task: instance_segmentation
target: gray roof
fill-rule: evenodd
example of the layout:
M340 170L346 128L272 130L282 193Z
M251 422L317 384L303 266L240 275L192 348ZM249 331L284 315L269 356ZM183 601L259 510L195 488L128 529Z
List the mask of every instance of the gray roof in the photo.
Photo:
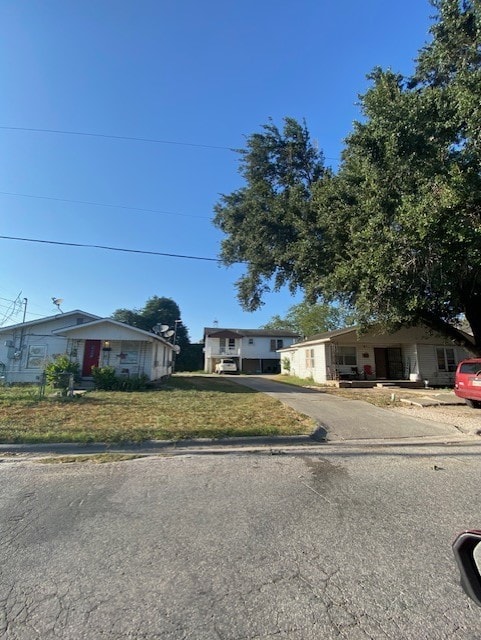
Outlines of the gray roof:
M206 327L204 330L204 336L211 336L217 333L228 332L234 333L241 337L257 336L260 337L289 337L298 338L299 334L290 330L274 329L243 329L235 328L213 327Z
M349 327L326 332L320 333L309 336L303 340L295 344L295 347L297 347L304 344L308 344L314 342L328 341L332 338L343 335L353 332L357 332L358 328L357 326ZM287 350L290 347L286 347Z
M36 320L28 321L24 323L19 323L2 327L0 327L0 332L8 331L13 330L17 328L21 328L43 323L52 320L60 318L68 318L69 316L81 314L95 320L99 319L100 317L96 315L80 310L75 310L67 312L61 313L50 316L43 317Z
M332 330L332 331L315 334L311 336L306 337L304 341L309 342L317 340L326 340L337 336L346 334L354 331L355 333L358 329L358 326L353 326L349 327L345 327L341 329Z
M75 325L53 331L52 333L55 334L61 335L78 332L90 327L102 324L109 324L129 329L142 335L147 336L154 341L159 341L173 349L173 344L166 339L153 332L149 332L131 325L114 320L111 318L100 318L79 325Z

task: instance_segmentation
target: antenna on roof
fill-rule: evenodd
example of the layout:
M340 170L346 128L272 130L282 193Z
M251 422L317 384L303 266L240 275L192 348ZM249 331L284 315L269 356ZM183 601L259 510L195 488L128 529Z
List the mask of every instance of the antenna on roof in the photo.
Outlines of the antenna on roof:
M156 334L160 336L165 337L167 332L169 331L169 326L165 324L163 324L157 323L152 329L152 331ZM171 335L174 333L172 332L173 333L169 335Z
M63 299L54 297L52 297L52 301L55 306L57 306L58 310L62 313L64 313L60 307L60 306L63 302Z

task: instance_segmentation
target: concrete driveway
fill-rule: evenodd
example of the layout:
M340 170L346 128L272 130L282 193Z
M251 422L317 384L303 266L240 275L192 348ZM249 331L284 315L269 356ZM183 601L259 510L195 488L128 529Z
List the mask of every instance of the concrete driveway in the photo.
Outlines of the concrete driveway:
M321 390L313 390L286 385L263 376L239 376L231 378L235 382L267 394L298 411L311 417L326 431L327 440L332 441L375 439L391 439L444 436L460 436L459 431L452 425L408 417L370 404L366 402L333 396Z

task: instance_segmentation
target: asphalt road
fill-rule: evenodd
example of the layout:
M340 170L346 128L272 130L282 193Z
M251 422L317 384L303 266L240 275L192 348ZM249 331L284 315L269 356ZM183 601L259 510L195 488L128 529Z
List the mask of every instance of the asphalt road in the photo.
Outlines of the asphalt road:
M308 455L199 455L150 458L114 464L43 465L30 461L3 461L0 465L0 638L7 640L140 639L248 640L291 639L477 639L481 638L481 610L469 601L460 588L449 544L459 529L481 525L479 487L481 446L409 447L363 447L324 445L320 453Z
M360 401L334 396L320 390L313 390L279 383L264 376L235 376L231 380L269 395L292 408L313 418L325 431L327 440L335 441L381 439L397 439L419 437L458 436L459 432L454 426L429 420L425 421L407 416Z

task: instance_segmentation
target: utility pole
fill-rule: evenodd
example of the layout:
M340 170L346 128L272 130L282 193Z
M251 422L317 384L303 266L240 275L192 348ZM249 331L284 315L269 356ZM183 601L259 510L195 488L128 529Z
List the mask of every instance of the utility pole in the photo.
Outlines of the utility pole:
M177 331L178 324L182 324L182 322L180 319L174 321L174 329L173 344L175 347L176 343ZM172 357L172 374L174 373L175 369L175 364L176 354L175 350L173 350Z
M20 372L22 365L22 358L23 346L25 334L25 330L24 326L26 318L28 299L25 297L23 300L24 309L23 310L22 328L21 330L19 348L20 355L18 361L18 368Z

